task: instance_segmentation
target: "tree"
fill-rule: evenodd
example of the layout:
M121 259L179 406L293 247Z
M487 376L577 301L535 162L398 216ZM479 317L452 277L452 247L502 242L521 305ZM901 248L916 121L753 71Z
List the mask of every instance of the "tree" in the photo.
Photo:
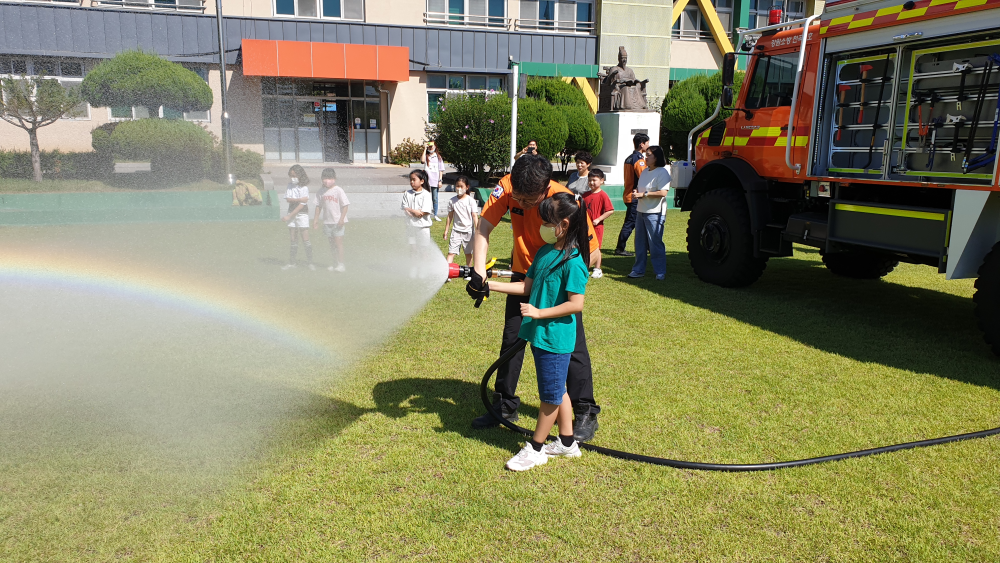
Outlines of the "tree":
M552 160L565 148L569 132L566 118L557 108L543 101L529 97L519 101L518 106L518 116L517 147L525 147L530 140L536 140L538 145L538 153Z
M150 115L155 115L161 106L178 112L205 111L211 108L213 97L211 88L198 74L178 64L166 60L156 55L139 51L124 51L98 65L86 75L81 86L81 94L92 105L102 107L129 107L138 106L150 108Z
M555 106L576 106L584 108L588 108L587 100L580 88L556 78L529 77L526 86L526 95L545 101Z
M668 146L670 155L676 159L687 159L687 136L692 129L714 112L722 93L721 72L710 76L698 75L687 78L673 86L663 100L661 108L661 144ZM738 95L744 78L745 72L735 72L733 87L734 98ZM709 127L726 119L731 115L731 110L723 110L715 120L705 127Z
M480 185L485 185L489 177L508 165L510 140L511 102L506 96L499 95L487 98L480 94L470 95L460 95L446 98L438 113L434 138L443 158L454 165L459 172L476 178Z
M81 101L76 89L67 89L54 79L31 78L23 77L0 80L0 119L28 131L34 180L38 182L42 182L41 155L37 135L38 129L53 123L74 109Z

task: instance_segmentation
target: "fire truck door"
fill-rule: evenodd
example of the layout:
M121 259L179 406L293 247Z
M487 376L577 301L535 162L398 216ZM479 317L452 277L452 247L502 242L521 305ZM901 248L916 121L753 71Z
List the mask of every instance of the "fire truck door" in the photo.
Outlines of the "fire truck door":
M785 164L784 155L787 142L787 129L798 60L798 50L790 53L770 55L759 55L751 75L747 78L749 86L744 88L745 96L740 106L749 110L750 115L737 111L733 153L752 163L762 176L773 177L791 176L792 172ZM801 123L796 127L793 138L794 146L805 147L808 142L810 123ZM806 61L809 57L811 46L807 46ZM802 102L800 89L800 107Z

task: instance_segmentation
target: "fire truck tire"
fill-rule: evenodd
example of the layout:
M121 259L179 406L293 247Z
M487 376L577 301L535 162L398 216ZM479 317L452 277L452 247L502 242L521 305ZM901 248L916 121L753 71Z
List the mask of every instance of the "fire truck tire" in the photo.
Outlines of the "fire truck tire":
M991 348L994 354L1000 356L1000 243L997 243L987 255L978 271L978 277L975 283L976 291L973 298L978 325L983 333L984 340Z
M745 196L738 190L725 188L713 190L703 195L695 202L690 215L687 233L687 245L690 263L696 274L702 281L724 287L743 287L753 284L761 275L766 267L767 257L754 257L754 240L751 228L750 215Z
M898 265L899 261L877 253L860 250L854 250L846 252L822 255L823 262L830 271L838 275L858 279L878 279L888 274Z

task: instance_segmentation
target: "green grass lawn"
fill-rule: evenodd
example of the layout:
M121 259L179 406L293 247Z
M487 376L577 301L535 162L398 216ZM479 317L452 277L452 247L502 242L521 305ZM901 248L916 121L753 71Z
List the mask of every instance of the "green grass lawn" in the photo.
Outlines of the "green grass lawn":
M617 460L590 453L577 460L558 460L522 475L504 471L503 464L519 447L522 438L506 430L473 431L468 422L482 412L478 382L498 352L504 300L495 298L474 310L461 282L447 284L408 322L344 370L320 375L307 400L275 422L265 447L224 481L192 481L172 494L145 492L158 487L156 471L99 475L78 486L59 481L76 463L71 451L32 475L6 465L0 475L0 498L33 499L31 519L0 507L0 560L23 561L525 561L996 561L1000 556L1000 441L994 438L775 472L742 474L684 471ZM748 289L724 289L698 282L683 252L687 214L671 211L667 219L668 280L627 280L631 260L610 255L623 215L617 212L607 223L603 279L589 283L585 315L601 424L594 443L628 451L687 460L736 463L805 458L998 426L1000 362L989 353L974 324L971 280L946 281L929 267L902 265L880 282L848 280L830 275L813 249L800 248L793 259L772 259L762 279ZM523 426L532 427L538 410L533 367L528 359L521 380ZM509 223L494 230L492 256L510 256ZM284 252L282 230L266 224L259 237L273 242L276 258ZM337 324L317 316L317 331ZM433 233L439 244L444 223L434 223Z

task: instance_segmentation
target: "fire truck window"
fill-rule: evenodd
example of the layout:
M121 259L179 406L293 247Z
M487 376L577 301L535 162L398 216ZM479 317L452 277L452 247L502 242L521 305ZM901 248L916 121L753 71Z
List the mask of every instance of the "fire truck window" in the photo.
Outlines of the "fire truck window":
M798 61L798 52L786 54L760 57L757 61L744 105L748 109L756 109L770 107L791 106L795 75Z

